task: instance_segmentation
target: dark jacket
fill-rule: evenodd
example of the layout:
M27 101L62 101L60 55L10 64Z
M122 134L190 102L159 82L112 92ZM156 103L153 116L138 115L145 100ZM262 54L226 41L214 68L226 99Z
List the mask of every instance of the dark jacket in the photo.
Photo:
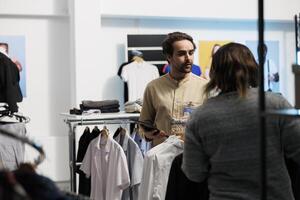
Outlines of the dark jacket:
M23 98L19 84L20 77L18 68L17 67L12 61L12 60L5 55L1 53L0 54L0 102L2 102L7 103L11 112L17 112L18 110L17 102L21 102Z

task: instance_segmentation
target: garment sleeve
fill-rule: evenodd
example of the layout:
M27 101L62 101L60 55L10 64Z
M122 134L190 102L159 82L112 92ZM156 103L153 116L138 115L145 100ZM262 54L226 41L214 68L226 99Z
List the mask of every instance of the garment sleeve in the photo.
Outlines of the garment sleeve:
M134 153L131 158L132 173L131 178L131 186L133 186L141 183L142 177L142 169L144 161L144 159L142 153L137 144L134 144L134 149L132 150ZM131 142L135 143L134 141Z
M121 73L121 77L124 82L127 82L129 78L128 75L128 67L129 66L125 65L122 70Z
M154 78L153 79L159 78L160 74L159 76L159 71L157 67L155 65L154 68Z
M202 130L197 128L197 120L191 118L191 119L187 124L185 135L185 140L183 156L183 160L182 169L187 178L195 182L202 182L207 176L209 168L209 162L208 157L205 152L203 144L201 137L197 135L199 130Z
M120 146L118 159L117 166L117 172L116 176L117 180L116 183L119 188L119 189L123 190L130 186L130 180L128 166L126 158L126 154L125 156L124 151L123 151Z
M88 147L83 159L82 164L80 168L80 170L84 172L86 175L86 177L90 177L91 173L91 165L92 159L91 161L92 154L91 156L92 152L91 143L90 144Z
M20 88L19 83L20 77L19 72L17 67L8 57L4 56L2 56L1 63L1 94L1 102L5 102L8 104L10 112L17 112L18 110L17 102L21 102L23 97Z

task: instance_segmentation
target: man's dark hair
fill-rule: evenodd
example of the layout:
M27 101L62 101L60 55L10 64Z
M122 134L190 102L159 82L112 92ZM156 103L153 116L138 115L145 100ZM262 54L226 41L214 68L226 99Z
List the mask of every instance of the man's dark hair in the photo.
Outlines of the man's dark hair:
M177 41L186 40L190 41L193 45L194 49L196 49L196 46L194 42L192 37L189 35L185 33L181 32L172 32L171 34L170 32L162 43L163 53L165 56L174 54L173 53L173 43Z
M223 93L237 91L240 97L245 97L246 94L249 87L257 87L258 83L258 65L254 57L249 48L244 45L237 43L230 43L221 47L213 56L212 60L212 64L210 72L210 80L206 87L205 92L208 97L211 91L218 89Z

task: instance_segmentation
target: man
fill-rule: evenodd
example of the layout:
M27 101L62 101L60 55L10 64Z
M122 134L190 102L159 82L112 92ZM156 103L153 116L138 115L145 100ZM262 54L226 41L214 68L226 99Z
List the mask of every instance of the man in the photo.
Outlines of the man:
M145 89L143 101L143 105L140 117L140 121L147 123L149 126L145 126L145 124L141 124L141 131L144 135L146 139L153 140L152 145L154 146L164 141L166 135L183 135L186 121L190 112L197 106L201 105L204 99L203 94L205 86L207 82L206 80L191 73L196 46L191 36L181 32L174 32L168 34L166 38L162 43L163 53L171 67L170 73L164 75L150 82ZM145 129L150 126L156 127L156 129Z

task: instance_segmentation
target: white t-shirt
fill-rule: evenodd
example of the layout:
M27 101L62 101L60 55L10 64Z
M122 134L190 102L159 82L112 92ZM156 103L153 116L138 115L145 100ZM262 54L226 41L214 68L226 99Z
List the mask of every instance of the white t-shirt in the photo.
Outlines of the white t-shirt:
M134 61L134 62L128 64L123 67L122 71L121 76L123 80L124 81L128 83L128 101L135 101L138 99L142 99L143 97L144 91L148 83L154 79L158 78L159 77L159 73L157 67L144 61L140 62L138 62Z
M85 173L87 177L91 176L91 193L90 198L97 200L120 200L122 195L122 191L127 188L130 184L129 174L127 162L126 157L122 148L117 142L113 140L111 136L108 136L105 146L100 135L91 141L89 145L81 165L80 169Z

